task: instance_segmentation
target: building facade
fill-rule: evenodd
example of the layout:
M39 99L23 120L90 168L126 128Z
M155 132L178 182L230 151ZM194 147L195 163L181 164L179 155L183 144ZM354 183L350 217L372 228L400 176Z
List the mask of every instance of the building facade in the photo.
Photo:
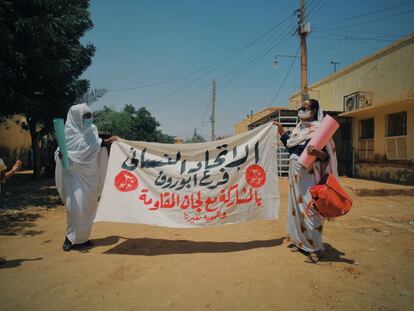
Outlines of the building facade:
M351 120L348 136L353 155L352 168L355 175L360 177L395 182L414 184L414 63L414 34L400 40L369 56L341 70L310 86L309 97L318 99L323 109L333 111L342 111L340 116ZM296 93L290 99L290 109L296 109L300 104L300 93Z
M31 137L25 116L17 115L7 120L6 119L4 123L0 124L0 159L1 157L9 168L18 159L22 160L24 166L31 166L31 158L30 154L31 144Z

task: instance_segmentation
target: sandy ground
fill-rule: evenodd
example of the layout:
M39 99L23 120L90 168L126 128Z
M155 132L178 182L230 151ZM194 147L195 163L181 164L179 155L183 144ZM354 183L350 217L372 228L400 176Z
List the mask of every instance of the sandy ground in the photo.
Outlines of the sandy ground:
M322 262L315 265L303 262L306 258L302 253L292 253L287 247L285 235L288 181L281 180L281 213L279 221L261 221L203 229L175 229L140 225L101 223L94 225L92 236L95 246L66 252L61 250L65 229L66 214L58 199L52 180L31 181L22 173L4 190L0 212L0 310L414 310L414 196L392 196L360 197L352 194L355 202L350 214L325 224L324 238L327 253ZM371 182L346 179L344 183L351 185L363 184L374 187Z

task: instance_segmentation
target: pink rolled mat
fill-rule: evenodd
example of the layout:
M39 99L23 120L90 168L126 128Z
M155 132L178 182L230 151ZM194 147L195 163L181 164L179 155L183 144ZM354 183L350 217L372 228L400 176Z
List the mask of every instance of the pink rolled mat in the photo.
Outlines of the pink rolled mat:
M308 144L320 149L324 148L330 139L339 127L338 122L328 115L326 115L321 123L320 127L316 130L314 135L311 139ZM309 168L313 164L316 159L316 157L308 154L305 148L298 160L305 168Z

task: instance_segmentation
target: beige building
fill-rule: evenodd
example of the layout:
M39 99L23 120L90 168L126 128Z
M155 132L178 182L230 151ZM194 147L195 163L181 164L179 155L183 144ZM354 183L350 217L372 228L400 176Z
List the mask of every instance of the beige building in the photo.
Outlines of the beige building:
M352 119L352 129L350 137L350 142L354 151L354 159L353 163L355 174L361 177L408 183L414 183L414 64L414 35L410 35L359 61L341 70L310 86L310 97L318 99L323 109L333 111L342 111L341 117L348 117ZM300 93L296 93L290 99L290 109L296 109L300 103Z
M31 138L25 116L17 115L7 120L2 124L0 124L0 157L5 161L6 165L10 168L10 167L16 159L21 159L26 167L29 163L29 151L31 147Z
M269 117L276 113L280 110L286 110L286 107L268 107L250 116L239 122L234 125L234 130L236 135L239 134L246 132L250 129L250 125Z
M184 142L185 141L181 138L176 136L175 138L174 136L175 144L183 144Z

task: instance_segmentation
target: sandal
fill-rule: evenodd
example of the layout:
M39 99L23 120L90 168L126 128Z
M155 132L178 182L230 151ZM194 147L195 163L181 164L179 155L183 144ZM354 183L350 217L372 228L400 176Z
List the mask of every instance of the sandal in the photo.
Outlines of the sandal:
M319 262L322 256L322 252L318 251L319 252L310 252L308 256L308 259L304 262L311 263L315 263L315 264Z
M292 249L291 250L291 252L299 252L300 250L295 244L291 244L287 246L289 247L288 248Z
M298 252L301 250L295 245L294 244L291 248L291 252Z
M70 241L67 237L66 235L65 240L63 244L63 247L62 247L64 251L70 251L72 247L72 243Z

